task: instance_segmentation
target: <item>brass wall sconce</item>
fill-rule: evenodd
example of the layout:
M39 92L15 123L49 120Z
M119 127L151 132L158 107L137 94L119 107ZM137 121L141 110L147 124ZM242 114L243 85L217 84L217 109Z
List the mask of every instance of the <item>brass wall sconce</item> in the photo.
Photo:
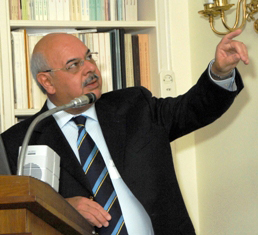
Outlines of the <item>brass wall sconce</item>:
M211 28L216 34L223 35L236 30L236 29L243 28L247 21L252 22L250 21L255 21L254 24L254 29L258 34L258 19L256 20L253 15L258 12L258 0L253 0L248 4L247 5L247 0L238 0L236 11L236 18L235 23L233 27L229 27L226 22L225 15L225 11L229 10L231 7L235 5L236 4L228 4L228 0L205 0L204 6L204 10L197 12L201 14L206 17L209 17L209 20ZM214 24L214 18L220 15L223 24L227 31L228 32L220 32L215 29ZM242 16L242 21L240 26L239 27L240 20L240 16ZM242 8L242 13L240 12L241 10Z

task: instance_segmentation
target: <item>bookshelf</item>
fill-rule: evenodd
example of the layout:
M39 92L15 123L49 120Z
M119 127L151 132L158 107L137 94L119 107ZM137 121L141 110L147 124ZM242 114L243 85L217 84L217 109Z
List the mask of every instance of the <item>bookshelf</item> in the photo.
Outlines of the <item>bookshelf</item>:
M0 31L1 55L2 83L0 87L2 95L1 108L3 112L1 116L1 130L3 131L7 129L15 123L15 118L30 116L37 112L39 110L30 109L26 110L14 108L13 74L12 61L11 36L10 31L15 29L26 28L65 28L88 29L95 28L99 30L108 30L116 28L124 28L126 33L138 34L145 33L149 34L149 42L151 85L151 90L155 96L162 96L166 88L164 88L164 77L171 73L170 63L171 53L167 47L169 40L168 30L169 26L168 18L169 20L168 8L169 0L142 0L138 1L138 21L53 21L21 20L10 20L8 0L0 1Z

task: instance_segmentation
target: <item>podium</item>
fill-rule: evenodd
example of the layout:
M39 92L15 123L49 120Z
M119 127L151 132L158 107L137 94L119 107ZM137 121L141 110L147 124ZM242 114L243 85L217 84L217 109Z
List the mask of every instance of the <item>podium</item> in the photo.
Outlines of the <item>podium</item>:
M63 234L68 235L92 235L94 229L65 199L47 184L30 176L0 176L0 235L6 234L11 235L59 235Z

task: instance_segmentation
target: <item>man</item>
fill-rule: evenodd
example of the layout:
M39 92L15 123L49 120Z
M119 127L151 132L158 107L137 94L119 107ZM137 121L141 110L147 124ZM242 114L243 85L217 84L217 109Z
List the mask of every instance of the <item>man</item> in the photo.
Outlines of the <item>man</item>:
M241 78L238 72L235 68L239 61L249 64L247 49L243 43L232 40L242 32L238 30L225 36L217 47L214 61L201 76L198 82L185 94L176 98L156 99L146 88L138 87L115 91L101 95L101 74L91 57L90 50L78 39L68 34L51 34L44 37L35 47L32 59L32 71L42 89L47 93L48 99L40 113L57 106L69 103L72 99L91 92L97 96L97 102L80 108L67 110L47 118L38 124L30 140L30 145L41 144L50 146L61 158L61 165L59 193L93 225L100 229L98 234L107 234L101 230L107 228L112 221L111 215L92 198L92 190L81 166L76 147L77 134L77 127L71 119L79 114L87 115L86 129L99 148L107 165L110 176L118 196L128 234L155 234L159 235L170 234L195 234L193 227L182 198L173 166L170 142L212 122L221 116L229 107L243 86ZM35 115L7 130L2 136L8 154L12 172L16 173L18 151L28 127L35 117Z

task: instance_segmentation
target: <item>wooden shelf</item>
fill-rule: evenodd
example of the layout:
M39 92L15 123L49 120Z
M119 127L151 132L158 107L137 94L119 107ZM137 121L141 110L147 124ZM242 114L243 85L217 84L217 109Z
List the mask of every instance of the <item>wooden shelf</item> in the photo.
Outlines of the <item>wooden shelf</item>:
M10 27L13 29L26 27L27 28L98 28L96 29L103 28L108 28L106 29L114 28L118 28L120 27L128 29L142 29L155 28L156 26L156 22L154 21L46 21L26 20L10 20Z

